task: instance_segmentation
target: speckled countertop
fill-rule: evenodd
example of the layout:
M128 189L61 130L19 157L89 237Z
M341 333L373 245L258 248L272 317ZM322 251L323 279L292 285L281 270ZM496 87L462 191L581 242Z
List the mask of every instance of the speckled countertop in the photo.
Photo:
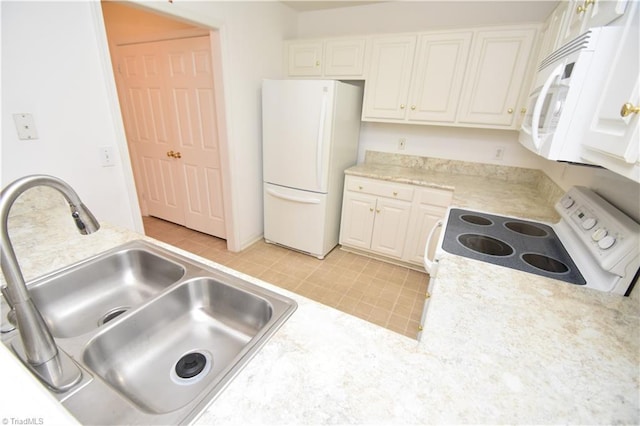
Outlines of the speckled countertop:
M204 262L295 299L300 307L195 423L200 424L412 424L458 423L597 424L639 424L640 306L639 292L630 298L619 297L451 255L442 256L421 343L209 261ZM27 280L141 236L106 224L98 233L85 237L78 236L63 209L43 214L28 208L12 218L9 229ZM20 418L44 412L44 423L56 423L57 416L64 416L45 391L2 385L2 416ZM5 347L0 348L0 374L20 377L12 382L33 386L34 380L10 359ZM510 205L530 206L529 193L511 192L511 185L526 185L498 180L488 193L508 194ZM500 198L497 205L488 205L490 196L479 196L483 203L468 202L467 207L490 210L505 204ZM478 190L450 176L457 195ZM32 411L19 411L20 403L29 400ZM198 258L183 251L161 244L182 254ZM516 211L515 215L525 216L526 211Z

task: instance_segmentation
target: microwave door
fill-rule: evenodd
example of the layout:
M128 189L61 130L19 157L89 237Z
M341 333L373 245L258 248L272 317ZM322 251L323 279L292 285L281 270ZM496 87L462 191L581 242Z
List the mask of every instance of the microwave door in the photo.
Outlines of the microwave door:
M543 113L544 113L543 108L546 103L547 111L550 103L547 99L553 83L562 75L564 69L564 65L560 64L553 70L546 80L541 89L536 100L532 115L531 132L531 138L536 150L540 152L542 144L542 139L540 133L541 128L544 124L544 120ZM543 121L541 123L541 117Z

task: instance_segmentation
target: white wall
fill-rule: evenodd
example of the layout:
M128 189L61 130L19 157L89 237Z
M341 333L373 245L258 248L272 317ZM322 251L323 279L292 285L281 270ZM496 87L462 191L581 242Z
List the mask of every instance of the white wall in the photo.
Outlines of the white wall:
M228 140L231 180L231 188L234 217L234 231L241 250L262 236L263 228L262 163L261 88L262 78L282 78L282 41L295 35L295 13L289 8L278 2L181 2L146 2L135 0L136 4L167 15L184 19L202 25L220 29Z
M140 231L142 227L133 190L126 181L131 173L128 159L122 159L117 150L117 139L123 137L123 128L117 126L109 99L109 85L94 28L95 19L89 2L2 2L2 116L1 183L3 187L19 177L30 174L52 174L67 181L99 219ZM28 141L19 140L13 122L13 113L32 113L40 139ZM112 167L101 167L99 153L100 146L114 147L116 165Z
M364 161L365 150L371 150L395 153L483 163L514 166L537 169L541 168L541 159L521 146L517 141L518 133L514 131L447 127L363 122L361 127L358 162ZM404 150L398 149L398 141L401 137L406 140ZM503 159L495 158L498 148L503 152Z

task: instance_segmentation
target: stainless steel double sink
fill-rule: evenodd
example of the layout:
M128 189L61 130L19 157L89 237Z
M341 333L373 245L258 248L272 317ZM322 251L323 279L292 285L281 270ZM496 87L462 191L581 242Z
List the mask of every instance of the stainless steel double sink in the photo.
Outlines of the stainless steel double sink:
M60 350L65 351L81 368L83 377L80 383L64 393L53 393L82 424L167 424L188 423L203 411L262 346L292 314L298 305L293 300L145 241L139 240L128 243L28 283L30 295L49 327ZM11 348L14 339L21 339L16 330L2 335L3 343ZM4 308L2 322L8 322Z

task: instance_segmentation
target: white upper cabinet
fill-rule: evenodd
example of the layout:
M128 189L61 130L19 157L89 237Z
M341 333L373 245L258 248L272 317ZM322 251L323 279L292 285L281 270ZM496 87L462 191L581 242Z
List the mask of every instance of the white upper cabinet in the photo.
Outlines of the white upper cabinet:
M409 121L424 121L448 123L453 123L455 119L471 44L472 32L463 32L424 34L419 37L414 75L409 94L407 117Z
M589 121L583 137L583 158L640 183L640 164L639 160L640 142L640 46L638 34L640 34L639 15L636 13L623 30L621 41L615 52L598 52L602 57L594 57L593 61L602 61L610 71L606 79L599 85L595 113Z
M324 68L324 76L329 77L363 77L364 73L364 66L366 43L366 38L358 38L354 39L345 39L329 40L325 41Z
M365 86L363 115L363 119L404 119L406 110L407 100L416 43L416 35L402 35L400 36L389 36L373 37L372 42L372 58Z
M324 77L332 79L363 79L367 41L367 37L357 37L353 38L344 38L320 40L297 40L285 42L285 66L289 77Z
M536 28L485 30L475 33L469 70L466 75L458 116L458 122L467 124L490 125L507 128L514 128L517 122L516 118L524 106L523 88L529 88L523 82L529 69L530 55L536 33Z
M515 27L511 26L463 31L431 32L414 35L383 36L374 38L372 45L372 57L365 87L363 121L400 122L422 124L515 129L519 124L518 118L523 107L530 74L531 52L538 27Z
M295 42L286 43L286 50L287 68L289 76L315 76L320 77L322 74L322 61L323 45L322 41L297 41Z
M567 17L563 27L562 36L558 47L575 38L590 28L607 25L617 18L624 14L627 6L628 0L572 0L568 2Z

